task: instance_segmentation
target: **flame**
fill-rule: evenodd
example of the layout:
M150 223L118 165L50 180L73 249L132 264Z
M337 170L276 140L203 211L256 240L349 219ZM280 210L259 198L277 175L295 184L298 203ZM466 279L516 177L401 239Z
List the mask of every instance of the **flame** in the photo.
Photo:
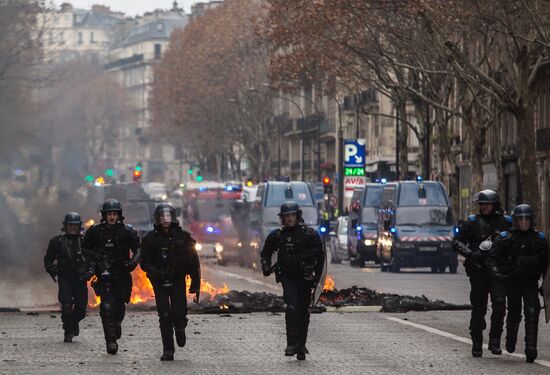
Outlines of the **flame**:
M84 224L84 227L87 231L87 229L95 224L95 220L91 219L87 220Z
M323 291L331 291L335 289L335 283L334 279L330 276L326 276L328 277L325 279L324 287L323 285Z
M132 288L132 294L130 300L130 304L138 305L139 304L146 304L153 300L154 300L154 291L150 282L145 273L138 267L132 274L133 285ZM201 290L201 296L208 295L208 299L219 294L225 294L229 292L229 287L224 283L222 287L216 287L211 283L201 278L200 292ZM89 288L89 299L94 302L89 302L89 307L94 308L98 306L100 302L100 297L93 295L93 288ZM186 276L186 289L189 289L191 282L190 278ZM193 299L194 295L187 294L187 297L190 302ZM90 282L97 280L97 276L93 276Z

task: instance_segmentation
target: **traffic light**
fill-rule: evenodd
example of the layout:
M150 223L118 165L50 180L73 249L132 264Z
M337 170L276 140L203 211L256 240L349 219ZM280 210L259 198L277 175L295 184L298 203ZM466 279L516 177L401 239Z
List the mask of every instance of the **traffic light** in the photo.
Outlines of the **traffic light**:
M332 182L330 178L331 177L326 176L323 179L324 194L332 194L333 190Z
M253 181L250 179L248 179L246 183L247 188L248 187L252 187L253 185Z
M141 163L138 163L135 168L133 172L133 182L137 183L141 182L142 176L142 168Z
M202 182L203 180L203 176L201 174L200 170L197 170L197 174L196 181L198 182Z
M191 168L189 168L187 173L189 174L187 175L193 175L193 169Z
M95 179L93 175L86 175L85 177L85 181L89 183L93 183Z
M105 171L105 175L109 177L113 177L114 175L114 170L112 169L106 169Z

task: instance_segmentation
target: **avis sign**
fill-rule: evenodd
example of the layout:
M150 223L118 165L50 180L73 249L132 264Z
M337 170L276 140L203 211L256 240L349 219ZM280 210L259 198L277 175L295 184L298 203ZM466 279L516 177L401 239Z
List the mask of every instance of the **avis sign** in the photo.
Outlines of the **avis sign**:
M345 190L352 190L355 188L353 187L364 185L366 182L366 177L364 176L345 176L344 178L344 182Z
M360 167L364 168L365 166L366 153L365 150L365 139L349 139L345 140L344 149L344 167L347 168Z

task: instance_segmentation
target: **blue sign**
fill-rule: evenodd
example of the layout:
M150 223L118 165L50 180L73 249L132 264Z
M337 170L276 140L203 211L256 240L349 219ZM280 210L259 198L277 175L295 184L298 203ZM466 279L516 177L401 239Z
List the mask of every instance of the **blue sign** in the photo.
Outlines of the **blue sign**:
M365 139L349 139L345 140L344 151L344 167L365 167L366 155L365 143Z

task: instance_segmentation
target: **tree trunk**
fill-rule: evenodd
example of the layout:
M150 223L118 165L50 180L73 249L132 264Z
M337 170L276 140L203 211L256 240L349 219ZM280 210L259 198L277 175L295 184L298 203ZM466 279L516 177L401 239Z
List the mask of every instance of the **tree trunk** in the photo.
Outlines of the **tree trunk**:
M484 175L483 166L483 147L485 143L486 135L486 129L476 126L473 127L472 146L471 162L472 172L472 184L471 188L472 193L478 192L483 189L483 179Z
M524 109L514 113L517 121L518 136L517 141L517 149L520 187L522 187L520 194L520 202L526 203L532 206L536 213L540 213L541 203L539 192L539 186L536 162L536 152L534 118L534 107L532 101L528 99L525 103Z
M399 168L400 174L398 177L399 180L404 180L408 174L408 133L409 131L408 126L404 121L399 121L399 136L398 143L400 151L399 158ZM397 103L398 118L406 120L407 119L406 104L405 100L399 100Z

